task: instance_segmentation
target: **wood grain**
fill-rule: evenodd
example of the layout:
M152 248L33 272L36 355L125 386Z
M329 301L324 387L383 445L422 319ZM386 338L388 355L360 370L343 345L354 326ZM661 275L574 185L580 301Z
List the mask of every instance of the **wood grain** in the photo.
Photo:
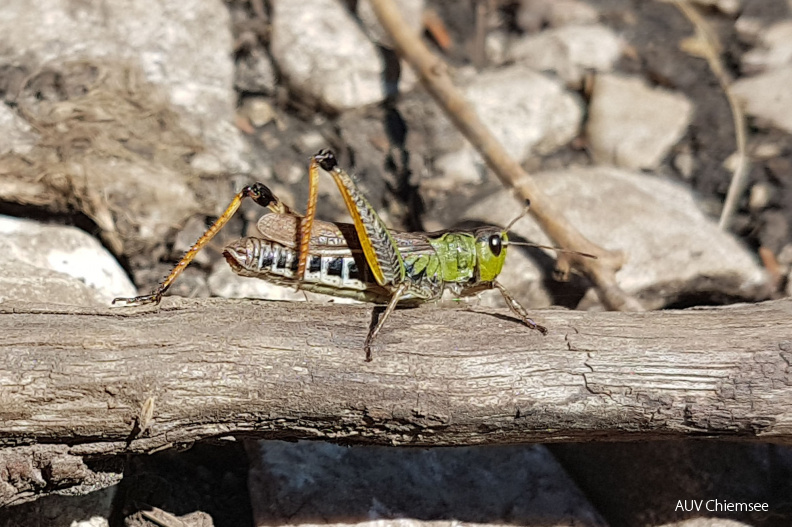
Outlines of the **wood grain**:
M519 324L508 312L435 307L397 310L373 347L374 361L365 363L362 345L371 322L371 307L239 300L185 300L168 298L158 307L96 310L58 306L0 304L0 447L0 475L10 456L27 456L45 483L27 481L34 493L46 487L52 459L75 461L132 452L148 452L214 437L311 438L360 443L428 445L608 440L641 440L690 436L792 442L792 300L729 307L641 313L537 311L534 318L551 329L546 337ZM0 477L0 492L10 496L20 487ZM57 445L53 455L33 456Z

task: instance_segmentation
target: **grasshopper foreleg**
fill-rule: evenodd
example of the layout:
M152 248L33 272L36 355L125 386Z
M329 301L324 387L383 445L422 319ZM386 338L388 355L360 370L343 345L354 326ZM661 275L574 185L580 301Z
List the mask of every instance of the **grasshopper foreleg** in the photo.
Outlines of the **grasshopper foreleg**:
M500 291L508 306L517 317L526 325L531 329L535 329L542 333L543 335L547 333L547 329L545 327L538 324L528 317L528 311L514 298L513 298L506 288L496 280L491 283Z
M246 187L236 195L223 213L186 253L166 277L151 294L130 298L115 298L112 303L121 303L128 305L159 304L163 295L199 252L219 231L231 218L238 209L243 199L247 197L251 199L261 206L270 208L273 212L284 213L292 213L290 209L274 196L268 187L260 183L256 183Z

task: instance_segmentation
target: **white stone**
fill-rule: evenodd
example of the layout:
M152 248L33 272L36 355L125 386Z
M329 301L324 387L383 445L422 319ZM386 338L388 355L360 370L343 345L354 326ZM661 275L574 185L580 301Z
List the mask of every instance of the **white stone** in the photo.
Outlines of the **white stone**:
M368 0L361 0L357 2L357 13L369 38L384 47L393 48L393 42L379 22ZM402 17L406 23L412 30L417 37L423 28L423 15L425 4L424 0L400 0L397 5Z
M240 113L248 118L253 126L257 127L261 127L276 119L277 115L275 110L270 102L270 100L264 97L249 97L244 100L240 109Z
M783 20L758 33L758 41L755 48L745 53L741 59L743 72L751 73L792 63L792 20Z
M693 194L688 188L657 177L610 167L595 167L534 174L535 181L580 232L593 242L607 249L624 251L628 260L616 276L619 284L626 292L639 295L646 308L660 308L686 295L716 291L723 294L752 300L762 295L767 283L767 276L753 254L732 235L719 229L715 220L706 216L700 211ZM505 190L475 204L469 211L469 218L504 226L521 212L521 205ZM540 244L553 244L529 216L517 223L512 230L524 238ZM530 269L519 269L518 273L535 272ZM506 265L510 265L512 254L508 255ZM506 287L513 286L504 280Z
M582 103L579 98L569 92L557 81L523 66L514 66L485 72L475 77L472 82L463 88L468 99L484 123L488 126L510 155L519 161L525 160L533 153L543 154L551 152L578 135L583 116Z
M471 146L465 146L462 150L441 155L433 163L435 177L427 179L422 185L422 190L450 191L461 185L476 185L483 182L486 172L486 167L480 157Z
M129 297L136 295L136 289L114 257L93 237L74 227L47 225L29 220L0 216L0 248L3 283L0 296L6 299L82 304L108 303L117 296ZM47 292L47 281L52 281L53 292ZM73 302L69 297L69 291L75 296Z
M758 211L765 208L769 204L772 192L772 188L767 182L760 182L751 186L749 194L749 208L753 211Z
M137 0L133 2L114 0L95 2L5 0L0 11L0 61L14 63L24 60L34 69L48 63L61 64L66 61L101 58L116 61L131 61L142 69L149 81L163 87L168 94L171 102L184 119L183 125L203 140L207 147L204 153L196 157L196 164L208 168L244 172L249 166L241 160L246 146L233 124L236 95L233 89L232 37L228 10L223 2L200 0Z
M599 15L596 9L587 3L579 0L523 0L519 5L517 16L517 23L525 31L537 31L545 26L551 27L560 27L566 25L572 25L591 24L597 22Z
M565 26L526 36L512 43L508 50L508 58L540 71L554 71L571 86L579 86L587 70L604 71L611 71L614 65L621 55L624 45L622 40L612 29L599 25L588 26Z
M792 132L792 91L790 87L792 83L792 64L777 69L768 71L753 77L743 78L732 84L732 92L743 102L746 113L755 117L762 119L787 132Z
M383 80L384 62L379 52L341 2L334 0L308 0L297 2L290 0L272 0L272 16L271 52L285 79L296 91L307 93L332 110L341 111L381 102L386 96Z
M589 109L589 117L586 130L594 159L599 163L610 163L630 169L652 169L657 167L684 134L692 118L693 105L684 95L657 88L650 88L640 79L608 74L600 74L596 76Z
M30 151L37 141L37 136L32 130L29 124L18 116L10 107L4 104L0 104L0 138L0 155L10 153L24 154Z

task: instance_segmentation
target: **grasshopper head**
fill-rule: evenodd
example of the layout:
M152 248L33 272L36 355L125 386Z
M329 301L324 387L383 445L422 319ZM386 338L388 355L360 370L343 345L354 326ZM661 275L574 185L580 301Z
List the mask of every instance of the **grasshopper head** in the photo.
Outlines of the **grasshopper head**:
M478 267L479 280L483 282L491 282L499 275L504 265L506 254L506 247L508 244L508 237L506 232L494 227L489 227L476 230L476 252Z

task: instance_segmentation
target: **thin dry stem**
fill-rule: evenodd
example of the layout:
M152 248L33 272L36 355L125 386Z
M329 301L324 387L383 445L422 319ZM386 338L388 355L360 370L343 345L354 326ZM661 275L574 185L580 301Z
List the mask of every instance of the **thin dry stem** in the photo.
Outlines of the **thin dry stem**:
M738 202L746 186L748 173L748 159L746 151L747 136L744 112L730 88L732 80L726 71L721 60L720 53L722 47L716 35L697 10L687 0L673 0L674 4L693 25L696 29L697 49L707 61L709 66L722 88L729 104L734 122L737 152L736 163L719 222L719 227L724 230L728 229L738 206Z
M448 67L440 58L434 55L405 23L394 2L390 0L371 0L371 4L380 22L392 39L398 52L416 72L424 85L456 126L484 158L490 168L507 188L511 188L523 200L531 200L531 213L542 228L555 243L568 250L598 255L598 259L594 260L569 254L565 255L561 265L572 265L586 275L593 283L603 304L611 310L642 310L639 302L622 290L616 282L615 274L622 264L624 257L621 253L607 250L591 242L570 224L548 196L543 193L533 180L508 153L480 119L459 89L454 85L448 73Z

